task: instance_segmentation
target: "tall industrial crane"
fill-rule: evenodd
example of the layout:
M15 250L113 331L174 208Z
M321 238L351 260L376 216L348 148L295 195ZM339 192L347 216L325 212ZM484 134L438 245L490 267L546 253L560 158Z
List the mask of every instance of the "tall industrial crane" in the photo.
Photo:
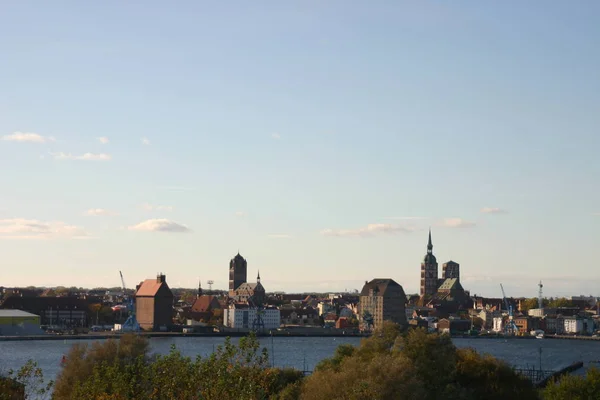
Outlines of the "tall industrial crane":
M133 296L128 296L126 294L126 285L121 271L119 271L122 284L124 298L127 297L126 302L128 313L128 317L126 321L122 324L121 331L124 332L136 332L140 331L140 327L137 321L135 314L135 309L133 301Z
M505 306L508 312L508 321L505 325L504 327L504 331L506 335L516 335L519 331L519 329L515 323L513 319L513 309L511 305L510 305L508 301L502 284L500 284L503 296L503 300L505 304Z

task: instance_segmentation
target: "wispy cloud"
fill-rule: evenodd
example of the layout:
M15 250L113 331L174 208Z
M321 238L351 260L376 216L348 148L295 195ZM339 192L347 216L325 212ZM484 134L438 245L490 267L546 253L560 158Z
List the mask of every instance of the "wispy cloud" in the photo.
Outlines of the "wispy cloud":
M151 144L149 139L145 137L141 139L141 141L143 145L147 145L147 146Z
M384 219L401 220L418 220L427 219L427 217L409 216L403 216L405 217L400 216L402 217L387 217Z
M70 153L65 153L62 152L58 153L50 153L55 159L60 160L73 160L96 161L107 161L111 160L111 156L109 154L101 153L96 154L94 153L85 153L81 155L74 155Z
M153 205L146 203L145 203L140 206L143 210L150 211L173 211L173 207L171 206L157 205Z
M56 138L49 136L43 136L36 133L32 133L14 132L13 134L7 135L2 136L1 140L5 141L22 142L41 143L54 142Z
M291 238L291 235L285 234L272 234L268 235L269 238L273 238L282 239Z
M98 137L97 140L102 144L107 144L109 143L109 139L106 137Z
M235 214L235 216L240 217L245 217L246 215L246 213L242 211L236 211Z
M90 209L85 212L85 215L92 216L114 216L118 215L118 213L108 210L100 208L92 208L94 209Z
M440 225L444 227L451 228L467 228L476 226L475 222L465 220L461 218L447 218L442 221Z
M4 219L0 220L0 239L51 239L66 238L70 239L85 238L90 237L82 228L59 221L41 221L33 219L15 218L11 219Z
M490 214L500 214L507 213L507 210L501 208L493 207L485 207L480 210L481 213Z
M281 135L277 133L273 133L271 136L271 138L277 140L281 139Z
M353 229L326 229L320 232L324 236L347 237L366 237L384 234L394 234L402 232L412 232L416 229L410 226L376 223L378 224L368 224L367 226Z
M594 216L600 216L600 212L596 212L596 213L591 214Z
M181 186L159 186L158 189L172 191L191 191L195 190L195 189L191 187Z
M129 230L136 231L159 232L186 233L191 231L188 227L182 224L166 219L150 219L136 225L128 227Z

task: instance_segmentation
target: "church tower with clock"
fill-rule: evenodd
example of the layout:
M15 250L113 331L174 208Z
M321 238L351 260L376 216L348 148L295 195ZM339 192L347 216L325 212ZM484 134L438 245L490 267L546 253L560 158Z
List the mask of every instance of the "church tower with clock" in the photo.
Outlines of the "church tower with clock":
M421 297L426 296L430 296L436 293L438 288L438 264L436 258L433 254L433 248L431 236L431 230L429 230L429 238L427 248L427 252L421 264L421 278L420 293Z

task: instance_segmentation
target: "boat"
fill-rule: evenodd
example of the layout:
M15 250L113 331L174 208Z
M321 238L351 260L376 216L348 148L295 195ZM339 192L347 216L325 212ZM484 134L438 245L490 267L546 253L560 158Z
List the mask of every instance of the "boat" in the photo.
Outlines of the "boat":
M543 339L544 337L544 333L540 333L536 335L536 339Z

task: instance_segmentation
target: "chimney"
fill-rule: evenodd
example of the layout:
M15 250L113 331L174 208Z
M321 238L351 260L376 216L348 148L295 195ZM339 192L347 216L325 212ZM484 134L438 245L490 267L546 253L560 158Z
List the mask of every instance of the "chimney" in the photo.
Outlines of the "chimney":
M160 273L157 276L157 283L165 283L166 281L166 276L164 274Z

